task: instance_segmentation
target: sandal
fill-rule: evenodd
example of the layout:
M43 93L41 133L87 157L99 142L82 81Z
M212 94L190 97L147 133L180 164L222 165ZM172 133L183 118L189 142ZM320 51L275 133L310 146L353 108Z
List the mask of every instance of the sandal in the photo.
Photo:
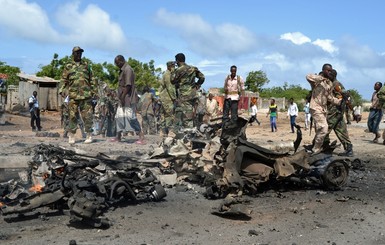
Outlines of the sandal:
M143 145L147 144L145 142L141 140L138 140L134 143L138 144Z
M113 138L108 141L110 142L121 142L121 139L117 138Z

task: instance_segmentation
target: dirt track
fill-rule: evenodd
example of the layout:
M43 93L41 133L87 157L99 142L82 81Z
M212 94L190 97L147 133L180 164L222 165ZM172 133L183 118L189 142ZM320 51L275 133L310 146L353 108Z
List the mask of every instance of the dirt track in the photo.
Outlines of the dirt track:
M167 189L168 197L161 203L146 203L133 206L129 205L111 210L106 214L114 223L111 228L103 230L86 227L74 227L68 225L68 216L51 211L46 215L41 215L37 212L23 217L1 217L0 244L69 244L69 240L76 240L78 244L334 244L385 244L384 177L385 162L384 145L371 143L374 135L364 132L368 114L364 114L362 123L349 125L349 132L354 145L355 155L363 160L365 169L361 170L351 170L348 185L340 191L308 190L270 190L250 199L251 220L229 220L211 214L212 209L220 204L221 200L208 200L203 197L201 187L192 184L192 189L180 188ZM0 127L0 140L1 150L0 157L12 159L25 149L39 143L49 143L72 149L63 138L35 137L29 126L29 118L15 115L8 115L8 124ZM160 138L154 136L148 137L146 147L133 144L137 137L127 136L124 143L111 143L98 136L95 143L88 145L81 144L80 138L75 149L87 153L103 152L108 155L139 154L158 144ZM268 119L260 114L261 126L253 125L247 129L248 141L264 143L268 140L274 143L294 140L295 134L290 133L289 120L284 117L278 119L278 132L271 133L268 124ZM42 113L42 129L51 132L61 132L59 117L56 113ZM312 138L305 130L302 144L309 144ZM300 116L298 123L302 121ZM47 210L36 210L42 212Z

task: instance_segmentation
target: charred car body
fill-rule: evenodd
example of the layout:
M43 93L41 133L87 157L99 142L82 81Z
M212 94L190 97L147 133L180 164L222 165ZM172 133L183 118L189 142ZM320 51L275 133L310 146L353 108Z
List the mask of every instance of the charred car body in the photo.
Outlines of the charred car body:
M121 202L141 202L162 200L167 194L149 169L139 169L131 159L112 160L101 155L93 159L75 153L75 152L50 145L41 144L33 148L33 158L29 165L27 177L23 184L19 183L4 185L0 194L3 204L1 211L3 216L30 212L38 208L46 206L69 211L71 218L71 222L81 222L89 224L95 227L109 226L109 220L103 215L107 208Z

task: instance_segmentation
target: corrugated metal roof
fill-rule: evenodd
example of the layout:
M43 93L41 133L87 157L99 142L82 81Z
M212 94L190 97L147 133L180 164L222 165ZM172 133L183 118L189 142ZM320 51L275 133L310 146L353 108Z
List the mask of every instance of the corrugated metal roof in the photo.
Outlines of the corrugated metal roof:
M0 79L8 79L8 75L3 73L0 73Z
M25 79L31 82L39 82L46 83L58 83L61 81L48 77L37 77L36 75L32 75L23 73L18 73L17 76L23 79Z

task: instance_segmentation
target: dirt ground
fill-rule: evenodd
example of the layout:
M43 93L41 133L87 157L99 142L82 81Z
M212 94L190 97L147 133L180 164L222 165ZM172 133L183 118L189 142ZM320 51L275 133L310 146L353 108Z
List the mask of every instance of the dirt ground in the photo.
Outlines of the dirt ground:
M367 112L360 123L353 123L347 127L354 146L355 156L360 158L364 164L364 169L351 169L348 184L340 191L329 191L313 189L287 190L270 190L250 198L249 207L252 211L250 220L237 220L225 219L211 214L214 208L218 207L222 200L207 200L202 194L204 189L193 184L190 188L168 188L165 200L161 202L122 206L109 211L105 214L114 224L108 229L98 229L87 227L69 225L69 217L46 209L41 209L31 214L20 217L0 217L0 244L69 244L69 240L74 240L79 244L205 244L385 244L385 212L384 208L385 194L384 174L385 166L385 145L372 143L374 134L364 132L366 128ZM127 136L123 143L113 143L100 136L96 136L96 142L88 145L82 144L80 137L74 147L69 146L66 139L59 137L37 137L31 130L28 116L6 114L8 124L0 126L0 174L7 175L6 168L24 166L25 156L19 155L27 148L40 143L53 144L88 154L104 153L108 155L139 155L158 145L161 139L157 136L148 136L146 146L133 144L137 137ZM271 133L268 121L264 114L258 114L262 125L255 124L247 128L247 136L249 141L260 144L288 142L295 139L295 135L290 132L289 120L284 116L278 119L278 132ZM43 112L41 116L44 131L62 134L59 113ZM309 144L314 135L309 136L309 131L304 131L302 144ZM296 123L303 125L303 115L300 115ZM335 138L334 132L330 137Z

